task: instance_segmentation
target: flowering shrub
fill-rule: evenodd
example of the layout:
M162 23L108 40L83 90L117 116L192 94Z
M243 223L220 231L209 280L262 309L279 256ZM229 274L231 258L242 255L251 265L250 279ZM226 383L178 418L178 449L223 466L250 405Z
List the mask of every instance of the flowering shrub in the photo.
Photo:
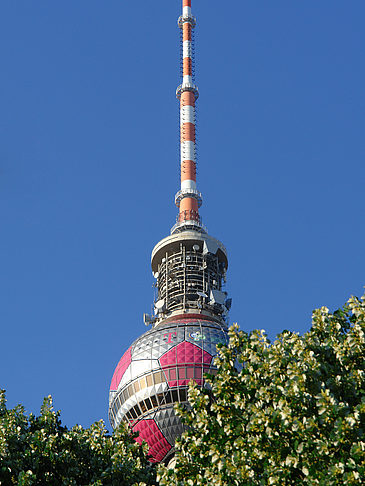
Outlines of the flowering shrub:
M184 409L180 406L177 411L189 429L177 443L176 464L174 470L159 466L159 485L209 485L222 486L245 485L360 485L365 477L365 445L364 428L365 406L365 296L361 299L351 298L343 308L332 314L324 307L313 312L312 329L302 336L286 330L271 344L263 331L255 331L248 335L235 325L229 331L230 341L228 346L222 346L216 359L218 375L210 378L211 390L203 390L190 383L189 398L192 408Z
M0 391L0 486L16 485L21 486L106 486L135 485L139 484L150 485L154 484L155 473L147 458L146 445L141 446L134 440L134 436L124 424L116 430L112 436L108 435L103 421L96 422L89 428L85 429L77 425L70 429L61 424L59 413L53 410L51 396L45 399L39 416L26 415L22 406L18 406L13 409L6 409L5 391Z

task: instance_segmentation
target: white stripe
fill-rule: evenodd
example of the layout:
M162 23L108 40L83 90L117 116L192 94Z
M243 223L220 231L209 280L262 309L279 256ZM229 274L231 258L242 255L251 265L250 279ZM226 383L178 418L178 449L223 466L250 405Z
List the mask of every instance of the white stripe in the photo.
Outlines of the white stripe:
M185 180L181 182L181 190L190 189L196 189L196 182L192 180Z
M183 16L186 17L190 17L191 15L191 7L187 6L185 7L183 7Z
M180 108L180 123L181 125L185 123L191 123L195 124L195 107L194 107L190 105L187 105Z
M192 42L188 40L187 40L183 42L183 58L189 57L190 58L194 57L193 56L192 46Z
M186 76L183 76L183 88L184 86L193 87L193 85L192 76L188 75L184 75Z
M181 142L181 163L185 160L191 160L195 162L195 143L191 141L185 141Z
M127 383L132 380L131 374L131 370L130 366L129 366L123 375L120 382L118 386L118 391Z

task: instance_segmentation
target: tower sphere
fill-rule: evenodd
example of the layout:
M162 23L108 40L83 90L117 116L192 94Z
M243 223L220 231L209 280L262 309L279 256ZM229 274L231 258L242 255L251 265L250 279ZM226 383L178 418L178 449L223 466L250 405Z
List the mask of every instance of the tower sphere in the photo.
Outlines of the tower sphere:
M175 440L183 431L183 426L174 411L174 403L187 403L187 391L190 380L194 380L199 386L204 386L204 373L215 374L213 359L217 352L216 344L227 342L227 331L225 326L211 319L203 319L201 315L192 315L172 318L164 321L137 339L122 357L113 375L110 390L110 420L113 427L123 420L127 420L132 429L139 432L138 442L146 441L149 447L149 454L152 462L168 461L173 454Z

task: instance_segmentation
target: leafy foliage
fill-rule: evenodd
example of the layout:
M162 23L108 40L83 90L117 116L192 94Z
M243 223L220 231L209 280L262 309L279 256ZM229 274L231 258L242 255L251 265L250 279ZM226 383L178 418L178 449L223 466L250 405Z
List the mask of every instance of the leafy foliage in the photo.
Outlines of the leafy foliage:
M61 424L59 413L53 410L51 397L45 398L39 417L32 414L26 416L23 406L18 406L13 409L7 409L4 391L0 391L0 485L5 486L15 485L24 486L79 486L86 485L90 486L150 485L154 484L155 473L147 458L146 447L135 442L133 434L123 425L114 432L113 436L109 436L103 421L95 422L88 430L77 425L69 430Z
M176 464L174 470L159 466L159 485L212 485L218 486L247 485L360 485L365 477L365 440L364 433L365 399L364 389L365 377L365 295L361 300L352 297L343 308L332 314L324 307L314 312L312 329L302 336L285 330L271 345L263 331L254 331L249 335L232 326L229 331L230 341L228 347L221 347L216 363L218 370L217 377L210 377L211 391L200 389L191 383L189 391L190 409L178 408L178 413L189 428L177 443Z

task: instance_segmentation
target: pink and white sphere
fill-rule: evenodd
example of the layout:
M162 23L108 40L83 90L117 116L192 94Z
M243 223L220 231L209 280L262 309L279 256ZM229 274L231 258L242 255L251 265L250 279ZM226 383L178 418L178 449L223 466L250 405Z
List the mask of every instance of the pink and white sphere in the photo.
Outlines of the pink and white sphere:
M221 322L198 315L187 315L169 319L160 323L137 339L122 356L115 370L111 383L109 401L109 419L114 429L124 420L128 422L133 430L139 432L138 442L147 441L151 462L168 462L174 452L175 439L180 436L184 429L174 410L174 403L187 403L188 383L193 379L200 387L205 385L204 373L215 373L214 358L217 354L217 343L228 343L227 326Z

